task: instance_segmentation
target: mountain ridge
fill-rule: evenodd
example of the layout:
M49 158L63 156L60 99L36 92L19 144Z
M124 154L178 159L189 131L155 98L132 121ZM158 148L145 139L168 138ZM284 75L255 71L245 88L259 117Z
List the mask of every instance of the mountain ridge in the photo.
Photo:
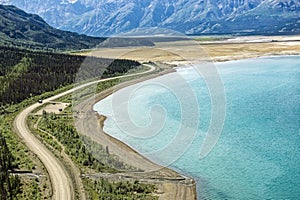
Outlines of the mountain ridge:
M136 28L150 27L169 28L187 34L295 34L300 33L300 2L296 0L194 0L121 0L117 1L111 0L51 0L35 0L33 4L32 0L0 0L0 3L11 4L15 5L28 12L38 14L44 18L46 22L55 27L61 29L96 36L108 36L123 33Z
M29 14L18 8L14 6L0 4L0 30L1 45L22 47L24 48L39 49L50 50L48 49L71 50L86 49L94 47L99 44L105 40L105 38L100 38L92 37L71 32L67 31L62 31L54 28L47 24L40 16L33 14Z

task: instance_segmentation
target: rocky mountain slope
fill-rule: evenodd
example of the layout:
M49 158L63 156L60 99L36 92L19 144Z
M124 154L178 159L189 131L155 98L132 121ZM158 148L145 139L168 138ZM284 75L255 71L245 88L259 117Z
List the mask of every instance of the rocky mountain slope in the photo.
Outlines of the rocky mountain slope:
M85 49L93 47L101 43L105 39L99 38L91 37L70 32L58 30L48 25L42 18L37 15L29 14L13 6L8 6L0 5L0 45L28 48L49 50L50 49L68 50L75 49Z
M47 22L57 28L97 36L116 34L143 27L157 27L168 28L182 32L186 34L224 34L228 33L253 34L291 34L300 33L300 0L0 0L0 3L11 4L18 6L28 12L38 14L44 18Z

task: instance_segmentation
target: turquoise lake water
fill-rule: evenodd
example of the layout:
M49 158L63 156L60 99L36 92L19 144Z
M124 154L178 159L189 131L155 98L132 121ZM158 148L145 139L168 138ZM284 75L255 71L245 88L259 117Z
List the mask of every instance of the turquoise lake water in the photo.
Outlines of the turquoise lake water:
M300 56L282 56L280 57L268 57L220 63L215 64L223 83L226 97L226 116L222 132L218 141L211 152L204 158L199 158L199 151L205 137L211 120L212 108L211 98L204 80L197 73L193 68L180 68L177 73L170 74L148 81L137 86L123 89L96 104L94 109L107 116L104 129L109 134L123 141L155 162L166 165L197 180L197 189L198 199L300 199ZM151 129L156 133L151 135L147 131L143 132L152 121L156 123L155 118L160 125ZM186 125L188 120L192 121L197 116L198 124L189 124L190 129L185 129L184 133L178 130ZM172 143L179 133L183 146L178 143ZM198 108L188 101L194 97L197 101ZM188 115L182 116L182 107L187 110ZM169 81L174 86L170 88L165 81ZM181 84L188 84L189 90L179 88L186 88ZM130 95L128 100L121 96L125 94ZM189 135L187 130L193 133L194 128L196 131L194 135ZM131 120L127 118L122 119L127 113ZM178 76L182 77L181 81L177 80ZM181 94L184 98L178 98ZM177 149L175 144L179 145Z

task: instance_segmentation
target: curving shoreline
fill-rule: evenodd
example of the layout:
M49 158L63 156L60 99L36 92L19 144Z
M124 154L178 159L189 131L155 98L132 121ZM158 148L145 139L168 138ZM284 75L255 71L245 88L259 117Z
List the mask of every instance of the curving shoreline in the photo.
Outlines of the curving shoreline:
M93 105L99 101L110 95L114 92L131 85L144 81L175 71L170 69L164 71L161 73L147 76L123 83L113 88L111 88L99 94L93 99L88 102L85 102L84 108L92 112L84 119L93 119L97 122L93 125L99 129L97 133L98 136L93 134L92 139L97 141L104 146L108 146L110 151L114 154L118 155L122 161L128 164L139 168L145 171L144 173L134 174L126 173L136 178L140 178L149 180L150 179L159 186L159 199L197 199L196 189L196 185L195 181L178 173L171 169L163 168L157 164L154 163L141 155L136 151L123 142L115 138L108 134L103 131L103 127L106 117L100 115L93 110ZM215 58L216 61L221 62L233 60L238 60L242 58L231 57L229 56L224 61L224 57L220 58ZM152 172L156 170L153 169L161 169L154 174L145 173L148 171ZM250 58L262 57L266 55L261 55L252 55ZM177 65L182 64L182 62L178 61L175 64L174 62L171 64ZM299 55L299 53L295 53L292 55ZM101 137L106 138L101 141ZM157 181L153 180L157 178ZM92 129L88 129L91 131Z
M90 98L80 103L76 108L80 112L85 114L79 118L76 118L76 125L77 129L80 133L90 137L93 140L109 150L110 153L119 156L120 161L139 169L142 171L130 172L125 172L126 176L127 176L157 185L158 189L157 194L161 200L167 200L171 199L180 200L190 200L197 199L196 188L196 183L192 178L184 176L173 170L159 165L151 161L139 153L123 142L111 136L103 131L103 124L106 118L105 116L102 116L93 110L94 104L115 92L116 91L131 85L176 71L169 67L166 67L160 72L128 81L127 81L116 86L108 89L98 94L94 98ZM88 119L89 123L85 123Z

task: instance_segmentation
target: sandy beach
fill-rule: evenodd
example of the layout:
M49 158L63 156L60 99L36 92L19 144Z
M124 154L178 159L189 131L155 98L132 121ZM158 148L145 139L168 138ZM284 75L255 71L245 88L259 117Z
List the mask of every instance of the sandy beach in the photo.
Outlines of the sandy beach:
M255 42L238 42L230 43L210 44L212 43L201 44L193 42L192 44L185 41L181 41L170 44L163 43L157 44L157 48L141 47L102 49L92 52L92 56L97 56L115 58L124 58L137 60L141 62L152 61L158 63L159 69L152 74L119 84L117 86L104 91L91 98L85 100L78 105L75 109L80 112L80 117L75 117L76 121L76 126L80 133L88 136L103 146L108 148L111 153L117 155L123 163L136 167L144 172L129 172L125 175L140 179L147 180L147 182L152 182L158 186L158 191L159 199L177 199L182 200L197 199L196 186L193 179L184 176L170 169L159 166L141 155L124 143L112 137L103 131L103 127L105 116L99 116L93 109L93 105L97 102L118 90L127 86L163 75L174 71L173 67L177 65L186 64L197 60L210 61L224 61L258 57L262 56L279 55L300 55L300 46L297 38L290 41L286 40L282 40L274 42L274 38L270 41L263 40L258 42L252 38Z

